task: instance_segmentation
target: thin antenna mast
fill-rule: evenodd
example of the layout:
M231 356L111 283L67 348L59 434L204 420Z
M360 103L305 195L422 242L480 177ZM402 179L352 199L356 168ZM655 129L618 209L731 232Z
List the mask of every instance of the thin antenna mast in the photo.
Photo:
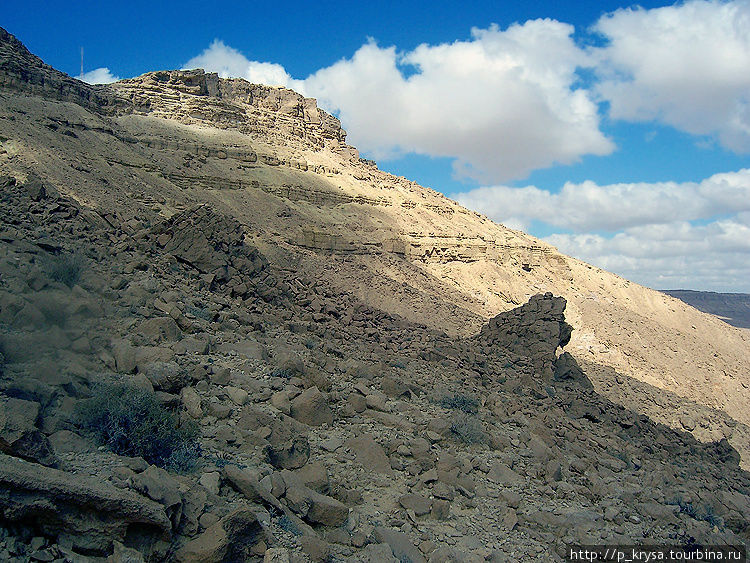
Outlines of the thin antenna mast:
M84 73L83 59L84 55L84 50L83 45L80 50L81 52L81 57L80 76L83 77Z

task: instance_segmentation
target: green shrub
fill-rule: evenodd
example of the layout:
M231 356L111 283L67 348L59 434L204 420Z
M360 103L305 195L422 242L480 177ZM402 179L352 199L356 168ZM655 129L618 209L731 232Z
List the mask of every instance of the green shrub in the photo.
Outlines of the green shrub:
M276 377L284 379L290 379L298 375L295 371L285 368L277 367L271 372L270 377Z
M177 414L166 409L150 391L122 384L100 384L94 388L92 398L81 402L76 411L76 421L81 428L93 434L97 440L119 455L142 457L151 464L177 471L186 471L193 468L200 454L200 447L197 441L198 427L195 422L181 423Z
M444 408L460 410L468 414L474 414L478 412L479 402L475 399L466 395L457 393L457 394L445 396L440 399L439 404Z
M84 260L79 254L73 253L67 253L54 256L49 256L43 263L42 267L47 276L55 282L62 283L70 288L74 287L80 279L82 270L84 265Z
M466 444L484 444L488 442L488 437L480 421L477 417L463 414L458 416L453 422L450 427L451 432L455 438Z

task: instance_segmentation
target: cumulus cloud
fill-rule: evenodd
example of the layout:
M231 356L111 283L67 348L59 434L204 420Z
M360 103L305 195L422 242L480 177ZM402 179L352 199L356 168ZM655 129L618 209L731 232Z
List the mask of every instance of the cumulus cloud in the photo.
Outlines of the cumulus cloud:
M604 47L581 48L573 38L574 26L551 19L533 20L503 28L472 29L471 39L434 45L425 44L404 53L393 46L381 47L372 39L351 55L302 79L294 78L278 63L254 61L218 39L184 65L264 84L285 86L318 99L321 106L339 116L357 147L380 160L411 153L452 158L457 175L491 183L523 178L535 169L577 162L583 155L608 155L615 145L600 129L600 103L614 120L658 121L694 135L717 139L723 146L738 152L750 151L750 1L693 0L656 9L621 9L601 17L590 30L607 40ZM578 74L583 69L593 70L593 80L584 88Z
M113 75L107 67L101 67L85 73L76 78L89 84L108 84L120 80L120 77Z
M694 0L683 4L653 9L621 9L600 19L593 28L609 41L606 47L591 52L597 59L596 71L600 80L594 89L601 99L610 103L609 115L614 119L634 121L657 120L691 134L715 136L723 146L737 152L750 152L750 2L743 0L729 2Z
M216 39L199 55L191 59L183 65L183 69L192 69L201 68L208 72L214 72L223 78L243 78L253 83L275 86L282 86L301 92L305 89L302 81L293 79L286 71L282 65L274 63L254 61L250 60L237 50Z
M732 218L714 221L704 225L697 225L681 222L630 228L609 238L594 234L555 234L544 239L564 253L569 254L643 284L659 289L676 289L681 288L720 291L750 291L750 214L742 214Z
M574 87L578 67L592 64L592 58L572 41L573 26L547 19L531 21L502 30L495 26L472 30L472 40L436 45L423 44L412 51L401 53L394 47L381 47L371 40L349 57L314 73L303 81L292 78L281 65L251 60L217 39L203 53L187 62L185 68L203 68L226 77L242 77L252 82L289 87L316 98L322 107L338 115L350 133L350 141L360 149L380 159L411 153L454 158L457 175L488 181L503 181L528 175L533 170L559 164L571 164L586 154L608 155L615 147L599 129L598 108L587 90Z
M750 168L735 172L716 174L700 182L625 183L601 186L589 181L578 184L568 183L556 194L532 186L513 188L503 186L485 187L460 194L456 197L463 205L484 213L512 228L528 229L532 222L540 222L563 231L544 238L561 251L638 282L657 288L685 288L724 291L750 291Z
M453 196L463 205L483 213L503 224L526 227L535 220L576 232L597 231L615 232L627 228L670 221L690 221L750 211L750 168L734 172L716 174L700 182L624 183L600 186L590 180L579 184L566 183L557 194L531 186L516 188L504 186L482 187Z
M587 154L608 155L615 146L599 130L598 109L587 90L574 87L577 68L591 64L590 57L573 43L573 26L552 20L532 20L503 30L495 26L472 30L472 40L436 45L421 45L412 51L400 54L394 47L381 47L372 41L362 46L352 57L320 70L305 80L305 89L327 108L336 111L349 131L354 145L380 158L408 152L456 159L454 167L458 175L486 181L502 181L526 176L532 170L557 164L570 164Z

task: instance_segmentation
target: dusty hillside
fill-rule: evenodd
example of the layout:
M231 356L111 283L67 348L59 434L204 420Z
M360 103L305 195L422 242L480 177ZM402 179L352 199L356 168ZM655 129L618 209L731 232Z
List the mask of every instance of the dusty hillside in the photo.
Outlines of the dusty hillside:
M345 136L337 120L316 107L315 102L288 90L249 84L242 80L225 80L199 72L157 72L104 87L89 87L56 72L6 38L2 45L3 170L23 174L32 169L75 199L126 222L151 221L204 201L236 217L254 233L256 243L276 266L311 272L373 306L454 335L474 334L486 318L522 303L534 293L549 291L568 299L568 316L576 328L570 347L577 360L610 367L622 374L675 396L668 405L630 400L619 391L611 395L675 427L684 408L699 411L706 422L692 430L700 440L717 439L729 433L731 442L744 453L749 444L711 417L710 411L722 411L744 426L750 422L746 396L750 378L750 336L659 292L649 290L564 255L533 237L508 229L410 181L380 171L344 142Z
M702 291L682 290L663 290L664 293L677 298L700 310L717 316L729 324L741 328L750 328L750 294L734 293L722 293Z
M383 173L348 146L338 122L295 93L193 72L159 72L106 87L91 88L46 66L0 29L0 561L321 561L402 562L560 561L575 543L672 544L692 551L702 545L746 545L750 539L750 477L738 465L748 433L739 412L747 343L741 333L678 302L576 261L525 235L503 228L422 187Z

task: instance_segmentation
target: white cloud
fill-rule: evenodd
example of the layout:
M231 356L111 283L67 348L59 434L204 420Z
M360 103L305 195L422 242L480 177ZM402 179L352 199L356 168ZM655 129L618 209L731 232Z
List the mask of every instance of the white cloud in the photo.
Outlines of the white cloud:
M600 80L595 89L602 99L610 103L610 116L615 119L634 121L657 120L691 134L716 136L723 146L738 152L750 152L750 3L744 0L730 2L694 0L683 4L648 10L640 8L619 10L600 19L593 29L610 40L608 46L591 52L598 58L597 71Z
M577 67L592 64L590 57L572 41L573 26L551 20L534 20L502 30L496 27L472 30L472 40L436 45L424 44L409 52L399 54L394 47L383 48L370 40L351 56L316 72L303 81L293 79L281 65L249 60L238 51L216 39L203 53L187 62L183 68L203 68L224 77L242 77L252 82L285 86L317 98L323 108L338 114L350 134L350 141L361 150L381 159L409 152L454 158L457 174L487 181L501 181L525 176L533 170L558 163L570 165L586 154L608 155L615 146L599 130L598 109L587 90L574 88Z
M185 68L200 67L227 77L242 77L252 82L288 87L317 98L322 107L339 115L356 147L380 160L409 153L452 158L456 174L489 183L521 178L534 170L558 164L573 164L585 155L608 155L615 146L600 130L599 102L609 102L609 116L616 120L661 122L698 136L697 144L715 140L736 152L750 151L750 1L695 0L656 9L623 9L601 17L591 30L607 39L607 46L583 49L572 39L572 25L544 18L502 28L473 29L469 40L434 45L424 44L407 53L369 41L348 58L315 72L303 80L293 78L280 64L254 61L218 40L185 64ZM582 69L594 69L594 80L583 88L576 73Z
M556 246L561 252L572 255L629 279L659 289L676 289L681 288L720 291L741 291L750 292L750 214L696 226L681 222L628 229L610 238L592 234L557 234L547 237L546 241Z
M77 79L90 84L108 84L120 80L120 77L113 75L107 67L101 67L85 73L76 77Z
M750 211L750 168L735 172L716 174L698 183L624 183L601 186L589 180L580 184L566 183L559 193L552 193L533 186L518 188L503 186L482 187L452 196L465 206L483 213L501 223L527 226L534 220L580 233L588 231L618 231L631 227L677 221L692 221Z
M460 194L455 198L463 204L513 228L526 228L534 221L574 233L557 233L544 238L561 251L638 282L657 288L685 288L724 291L750 291L750 168L735 172L716 174L700 182L631 183L600 186L589 181L578 184L567 183L559 193L551 193L533 186L514 188L503 186L485 187ZM603 237L602 231L612 233Z
M286 87L301 92L305 89L302 81L293 79L286 71L283 66L275 63L252 61L247 58L237 50L226 45L221 41L217 39L199 55L191 59L183 65L183 69L190 69L201 68L208 72L214 72L223 78L244 78L252 83Z
M355 145L378 158L409 152L457 159L454 167L458 174L486 181L499 181L526 176L530 171L557 163L570 164L587 154L605 155L615 147L599 130L598 108L586 90L574 88L577 67L592 64L587 54L576 46L571 37L573 26L547 19L512 25L505 32L496 27L472 30L472 40L436 45L421 45L412 51L400 55L394 47L382 48L372 42L365 44L350 58L318 71L305 81L305 89L318 99L323 107L338 112Z

